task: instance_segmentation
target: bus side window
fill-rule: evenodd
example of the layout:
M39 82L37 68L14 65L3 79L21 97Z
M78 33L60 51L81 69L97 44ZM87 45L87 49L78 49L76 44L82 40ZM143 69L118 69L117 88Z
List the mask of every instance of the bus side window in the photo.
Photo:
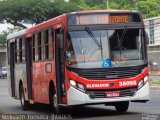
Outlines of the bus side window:
M15 43L15 62L18 63L19 63L19 40L20 42L19 38L16 38Z
M26 42L25 38L22 38L22 59L21 57L23 63L24 61L25 63L25 42Z
M54 57L54 38L53 35L54 37L53 30L51 27L49 30L49 59L53 59Z
M32 60L35 61L35 34L33 34L32 39L33 39L32 44Z
M38 35L38 59L39 61L42 60L42 41L41 32L39 32Z
M19 58L18 62L21 63L22 61L22 38L19 38Z
M7 54L8 58L7 56L8 60L7 58L8 64L9 66L10 64L10 41L8 39L7 46Z
M38 34L36 32L35 37L35 61L38 61Z
M49 42L49 30L45 30L43 33L43 38L44 42L43 43L45 44L43 45L44 47L43 46L44 50L43 55L45 60L49 59L49 44L48 46Z
M50 28L42 32L42 46L41 44L42 48L42 59L44 60L53 59L54 55L54 50L53 52L54 48L53 50L54 47L53 42L53 32L52 28Z
M15 63L17 63L17 51L16 53L17 49L17 45L16 47L17 40L15 38L15 42L13 48L14 46L14 55Z
M16 38L16 42L15 51L15 55L16 63L21 63L22 61L22 38Z

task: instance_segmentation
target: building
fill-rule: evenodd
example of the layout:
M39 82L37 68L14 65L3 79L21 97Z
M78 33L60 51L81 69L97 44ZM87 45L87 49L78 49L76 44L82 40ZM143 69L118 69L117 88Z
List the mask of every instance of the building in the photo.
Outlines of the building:
M152 18L146 19L144 20L146 28L146 33L147 31L149 39L148 50L148 59L150 67L150 71L156 72L156 75L160 70L160 17L154 17Z
M4 66L6 66L6 56L7 50L5 46L1 46L0 44L0 68Z
M146 19L143 21L145 22L146 30L149 36L149 45L158 45L159 44L160 46L160 33L159 35L160 31L160 17L156 17L152 18Z

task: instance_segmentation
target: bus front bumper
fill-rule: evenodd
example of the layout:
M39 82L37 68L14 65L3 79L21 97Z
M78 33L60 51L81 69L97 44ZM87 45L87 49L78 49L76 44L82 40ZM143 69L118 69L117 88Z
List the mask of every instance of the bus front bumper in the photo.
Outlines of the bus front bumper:
M71 86L70 87L68 91L67 100L67 105L76 105L91 104L98 104L105 103L114 102L129 101L148 101L149 99L149 83L147 82L142 88L135 92L135 94L131 97L121 97L105 98L97 98L93 99L89 97L89 95L78 90Z

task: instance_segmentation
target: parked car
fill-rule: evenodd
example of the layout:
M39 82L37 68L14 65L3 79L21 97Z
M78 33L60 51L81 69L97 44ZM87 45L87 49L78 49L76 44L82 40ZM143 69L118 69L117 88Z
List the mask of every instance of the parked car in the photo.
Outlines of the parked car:
M0 70L0 78L7 78L7 68L6 67L2 67Z

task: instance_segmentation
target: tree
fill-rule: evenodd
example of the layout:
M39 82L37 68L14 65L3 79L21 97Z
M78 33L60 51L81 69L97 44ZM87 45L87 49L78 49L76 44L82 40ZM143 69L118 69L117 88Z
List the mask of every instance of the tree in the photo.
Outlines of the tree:
M91 7L93 8L91 9L108 9L109 6L109 9L126 9L131 8L131 1L127 0L84 0L87 5ZM128 7L125 6L130 6Z
M1 34L0 32L0 45L5 45L6 43L6 41L7 35L11 34L20 30L22 30L22 28L20 27L15 27L11 28L8 28L5 32L4 30Z
M127 9L131 10L134 9L134 6L130 0L115 0L117 1L113 0L110 0L110 8L115 9Z
M64 13L78 10L82 10L86 7L83 2L83 6L80 6L82 5L75 2L66 2L63 0L1 0L0 3L0 22L3 23L5 22L13 24L15 26L19 26L23 28L27 28L26 27L24 24L24 23L29 24L37 24L47 20ZM80 0L81 2L82 4L82 0Z
M148 18L158 16L160 15L160 1L158 0L148 0L144 1L140 1L136 3L138 10L142 12L144 16L144 18Z
M5 23L5 22L13 24L15 26L19 26L23 28L27 28L26 27L24 23L29 24L37 24L57 16L61 14L75 11L93 9L108 9L109 6L109 9L126 9L133 10L135 9L142 12L145 17L145 18L152 17L159 15L160 15L160 4L159 0L69 0L69 2L65 2L64 0L0 0L0 21L1 23Z
M160 2L159 0L84 0L87 5L91 7L91 9L107 9L107 4L106 4L107 2L105 1L108 1L109 5L109 9L123 9L132 10L136 10L141 11L145 18L147 18L154 17L160 15Z
M7 33L6 32L2 32L0 35L0 45L4 45L6 43L6 39Z

